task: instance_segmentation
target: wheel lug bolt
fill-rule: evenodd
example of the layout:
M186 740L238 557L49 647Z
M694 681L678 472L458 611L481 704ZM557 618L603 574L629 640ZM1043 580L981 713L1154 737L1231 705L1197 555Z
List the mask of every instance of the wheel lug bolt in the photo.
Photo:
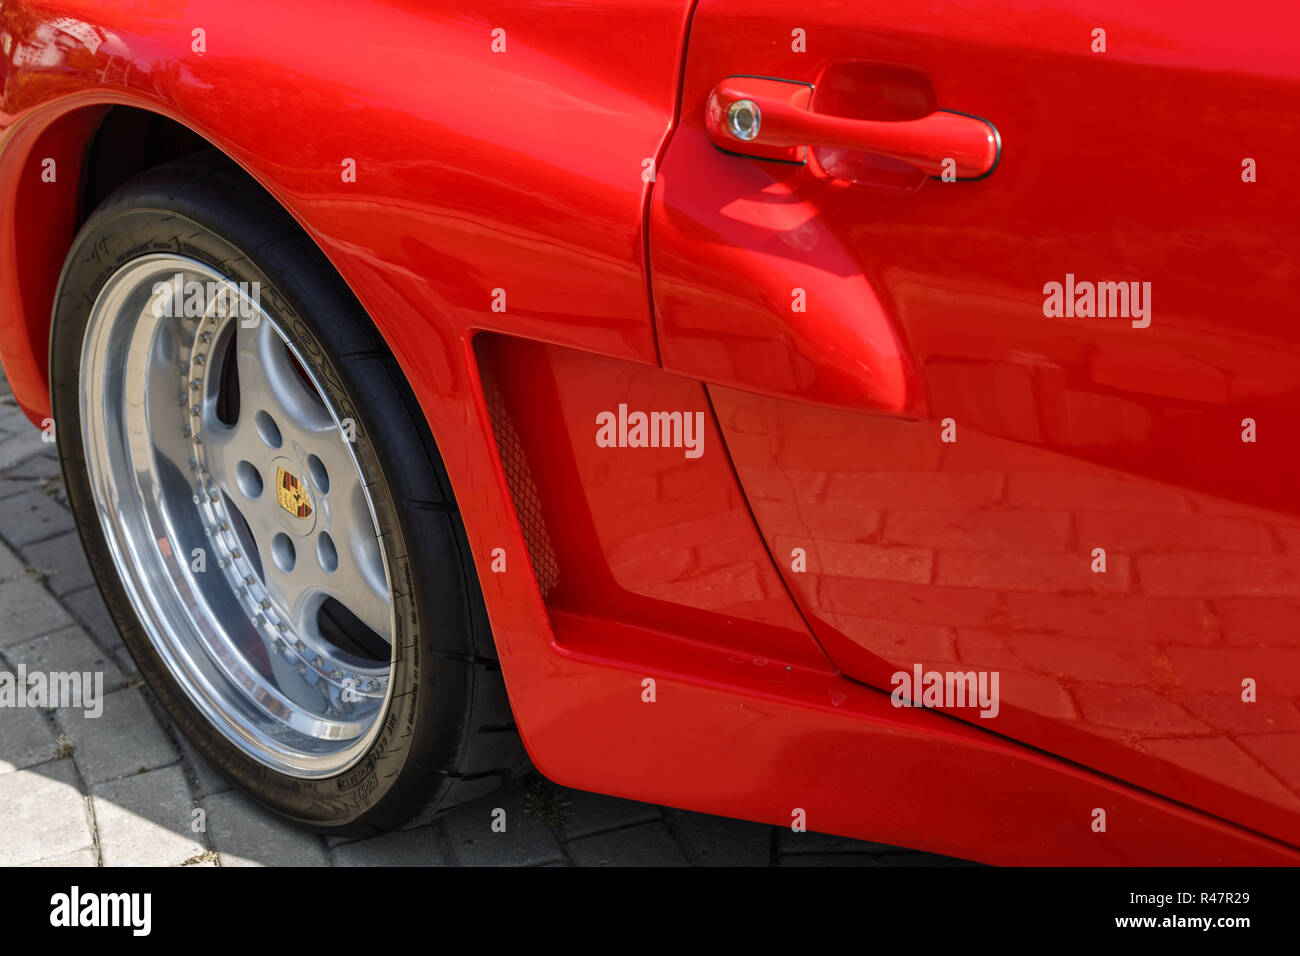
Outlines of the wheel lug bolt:
M194 356L193 361L195 365L203 365L205 362L205 357L202 353Z
M191 389L196 390L200 389L202 384L202 378L196 378L191 381Z
M263 610L268 610L271 605L269 600L263 599L259 605Z

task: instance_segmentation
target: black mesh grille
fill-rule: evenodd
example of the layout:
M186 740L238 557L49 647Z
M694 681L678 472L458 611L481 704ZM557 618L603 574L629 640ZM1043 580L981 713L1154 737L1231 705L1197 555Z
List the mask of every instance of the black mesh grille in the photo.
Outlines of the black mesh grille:
M499 455L542 598L547 597L559 581L560 570L543 516L539 496L524 449L510 417L504 398L489 367L483 362L481 370L486 402Z

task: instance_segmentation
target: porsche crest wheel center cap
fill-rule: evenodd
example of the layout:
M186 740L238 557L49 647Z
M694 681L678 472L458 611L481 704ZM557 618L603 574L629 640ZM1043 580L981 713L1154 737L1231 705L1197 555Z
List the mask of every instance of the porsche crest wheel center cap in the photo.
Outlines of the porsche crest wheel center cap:
M288 531L298 535L305 535L313 532L316 522L316 511L309 489L305 470L287 458L281 457L274 460L275 504L277 518Z

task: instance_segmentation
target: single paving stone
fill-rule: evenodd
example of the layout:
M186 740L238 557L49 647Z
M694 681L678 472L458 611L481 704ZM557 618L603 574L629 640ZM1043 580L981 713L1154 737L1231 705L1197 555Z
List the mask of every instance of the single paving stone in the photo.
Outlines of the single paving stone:
M0 501L14 497L33 489L40 490L39 482L29 479L19 480L0 474Z
M766 825L703 814L669 809L664 815L669 827L693 864L716 866L768 866L770 861L772 828Z
M34 580L26 576L0 583L0 649L24 642L71 625L73 620L45 589Z
M57 868L72 867L94 867L98 865L95 852L91 847L65 854L25 864L26 867L53 867Z
M74 765L70 759L44 764L38 769L31 769L0 775L0 866L10 866L47 859L91 847L93 842L85 801L76 783Z
M224 866L328 866L329 862L320 837L293 826L254 804L237 792L229 791L201 801L200 806L207 811L207 826L210 839Z
M44 574L46 586L58 597L79 589L94 585L94 580L85 556L79 536L76 530L23 547L22 552L28 564Z
M35 455L41 454L51 447L49 443L44 442L41 430L34 427L14 431L7 437L0 440L0 473L7 472L23 461Z
M92 797L103 864L107 866L178 866L207 852L200 838L191 828L194 819L192 799L181 768L174 766L125 777L92 787Z
M659 808L654 805L560 787L551 787L559 799L572 805L566 812L564 821L560 828L562 839L569 840L604 831L660 819L661 815Z
M0 711L0 775L53 760L55 736L39 709L26 707L2 707ZM0 833L5 825L0 821Z
M450 838L456 864L464 866L528 866L563 860L564 855L552 830L539 820L524 812L522 795L516 788L499 793L458 808L439 821ZM493 811L504 810L504 832L493 831L494 820L501 817Z
M70 513L42 490L32 488L22 493L8 498L0 509L0 534L13 546L21 550L32 543L61 534L73 529L73 520Z
M78 627L69 627L37 639L5 649L6 656L14 665L25 664L28 674L38 671L47 673L52 672L102 673L104 693L110 693L120 688L124 676L112 659Z
M434 826L394 833L344 844L330 850L337 866L412 866L443 867L449 865L438 845L438 827Z
M0 542L0 581L7 580L22 574L25 569L24 565L17 555L4 544Z
M88 587L61 597L61 603L101 645L112 654L122 670L128 676L137 671L123 646L120 634L97 588ZM117 652L119 648L123 650L121 656Z
M675 842L663 821L658 820L651 822L601 833L571 841L565 847L577 866L688 866L689 862Z
M53 446L47 446L47 451L27 459L20 464L7 470L5 478L12 481L31 482L36 487L42 488L48 492L56 488L62 492L62 477L61 466Z
M86 717L82 710L65 708L56 712L56 720L64 733L76 743L75 759L87 782L91 784L139 773L142 768L148 770L178 762L179 756L155 719L141 691L126 688L107 695L103 703L103 711L100 717Z

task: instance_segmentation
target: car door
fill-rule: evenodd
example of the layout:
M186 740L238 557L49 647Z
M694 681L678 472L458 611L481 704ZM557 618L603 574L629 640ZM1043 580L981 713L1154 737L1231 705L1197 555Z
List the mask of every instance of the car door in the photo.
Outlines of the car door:
M660 350L665 368L704 379L760 529L820 642L843 672L894 694L898 705L923 704L1296 844L1300 839L1300 315L1299 197L1288 168L1299 150L1300 64L1293 44L1300 18L1293 4L1259 3L1230 15L1187 3L1052 0L821 2L699 0L690 31L679 123L657 173L650 209L650 261ZM996 706L921 694L931 675L958 673L996 683Z

